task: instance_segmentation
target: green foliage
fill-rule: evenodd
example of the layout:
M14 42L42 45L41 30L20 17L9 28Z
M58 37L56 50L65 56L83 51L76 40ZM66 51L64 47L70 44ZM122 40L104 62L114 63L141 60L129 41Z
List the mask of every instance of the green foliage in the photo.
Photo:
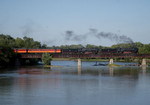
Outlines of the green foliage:
M45 65L51 65L50 62L52 59L52 55L51 57L49 53L44 53L42 56L42 61L44 64Z
M119 43L121 44L112 45L111 48L115 48L119 47L124 48L129 48L136 47L134 43Z
M137 47L139 50L139 54L150 54L150 44L142 44L141 42L131 43L126 44L128 43L125 43L117 44L113 45L110 47L99 46L88 44L86 46L80 45L82 44L74 45L75 44L69 45L65 45L57 46L47 47L47 45L46 44L40 45L42 44L38 41L34 41L34 39L29 37L25 36L22 38L16 38L16 39L12 37L9 35L0 34L0 66L9 65L13 63L14 61L15 55L13 51L13 48L45 48L62 49L68 49L85 48L99 48L101 50L103 48L115 48L119 47L124 48ZM49 64L52 58L49 54L43 54L43 62L46 62L43 64ZM37 61L38 60L33 60L30 59L26 61L32 63ZM127 58L126 60L128 60Z
M39 59L31 58L27 59L20 59L19 61L21 65L34 65L38 64Z
M150 44L148 44L144 45L144 46L139 48L139 53L142 54L150 54Z
M13 50L9 47L1 47L0 60L0 66L9 66L14 64L15 60L15 54Z
M9 35L0 34L0 46L3 47L10 47L11 48L16 46L15 39L13 38Z
M88 45L87 43L86 48L98 48L98 46L89 44Z
M1 51L0 56L0 66L5 66L9 65L14 64L15 60L15 55L13 49L14 48L41 48L41 43L37 41L34 41L33 38L26 37L26 36L22 38L17 38L15 39L9 35L0 34L0 47ZM30 59L29 58L29 62L33 64L33 63L37 61Z
M41 46L40 42L32 40L34 39L32 38L30 38L25 36L24 38L23 36L24 44L24 48L41 48Z
M61 49L76 49L76 48L83 48L83 45L79 44L78 45L61 45L59 48L61 48ZM57 47L58 48L58 47Z
M135 45L137 48L140 48L144 46L145 45L140 42L136 42Z
M43 48L47 48L47 46L48 45L44 44L40 47Z
M19 38L16 38L16 44L17 48L24 48L25 43L23 39Z

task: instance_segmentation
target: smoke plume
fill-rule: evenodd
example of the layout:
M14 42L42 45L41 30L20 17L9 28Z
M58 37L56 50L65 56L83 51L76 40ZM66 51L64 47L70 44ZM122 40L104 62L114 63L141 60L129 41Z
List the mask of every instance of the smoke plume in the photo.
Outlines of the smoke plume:
M22 35L25 36L31 36L36 33L38 33L42 31L44 31L44 30L41 24L38 23L34 21L29 19L30 20L27 20L25 24L21 27L22 31Z
M89 32L85 34L78 35L76 34L72 31L66 31L65 38L66 41L73 41L80 42L84 39L85 41L88 37L92 38L96 38L100 40L104 39L108 39L117 43L128 43L132 44L133 42L134 41L130 38L124 35L121 35L109 32L98 32L98 30L96 29L89 29Z
M70 41L81 42L82 40L87 38L87 34L81 35L83 34L79 35L76 34L72 31L66 31L65 38L66 41Z

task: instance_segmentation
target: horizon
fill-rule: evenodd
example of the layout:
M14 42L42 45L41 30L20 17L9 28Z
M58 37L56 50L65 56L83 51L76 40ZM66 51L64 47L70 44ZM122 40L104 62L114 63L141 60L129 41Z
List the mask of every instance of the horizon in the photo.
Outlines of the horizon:
M98 47L100 46L105 47L112 47L114 45L131 45L136 46L134 44L138 43L145 44L141 42L134 42L132 43L120 43L114 44L110 46L99 45L93 44L88 44L90 43L84 44L68 44L54 45L48 45L46 44L47 47L58 47L65 46L69 46L76 45L74 46L79 45L80 45L84 47L87 47L85 46L90 45ZM20 38L23 40L24 39L20 37L14 38L13 36L9 35L11 37L15 39ZM36 40L34 38L25 36L23 37L31 38L34 40L32 41L38 41ZM37 42L40 42L41 46L44 45L43 43L39 41ZM7 36L8 35L2 34L0 34L1 35ZM149 42L148 44L150 44Z
M52 45L57 45L80 44L90 44L95 45L110 46L118 43L124 41L120 39L127 38L126 42L131 41L136 42L140 42L144 44L148 44L150 37L150 29L149 31L150 23L149 19L150 17L150 1L148 0L89 0L47 0L25 0L27 1L21 0L2 0L0 3L0 8L1 6L0 12L1 16L0 21L0 33L11 35L15 38L19 37L22 38L25 36L34 38L35 40L39 41L43 44ZM74 33L67 40L66 35L68 30ZM97 30L97 34L95 36L94 31L90 36L89 33L91 29Z

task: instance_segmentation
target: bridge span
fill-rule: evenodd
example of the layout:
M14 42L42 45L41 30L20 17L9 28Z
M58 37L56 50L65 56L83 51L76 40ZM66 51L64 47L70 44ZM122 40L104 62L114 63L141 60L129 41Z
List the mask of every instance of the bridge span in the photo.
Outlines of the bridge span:
M150 54L51 54L53 58L96 58L94 59L99 58L150 58ZM19 54L20 56L20 58L42 58L42 54Z
M113 64L113 59L116 58L141 58L142 60L141 66L142 64L142 66L146 66L146 58L150 58L150 54L51 54L52 56L52 58L77 58L78 60L78 65L81 65L81 59L86 58L92 59L101 58L110 59L110 64ZM23 59L28 58L42 58L42 54L19 54L19 57Z

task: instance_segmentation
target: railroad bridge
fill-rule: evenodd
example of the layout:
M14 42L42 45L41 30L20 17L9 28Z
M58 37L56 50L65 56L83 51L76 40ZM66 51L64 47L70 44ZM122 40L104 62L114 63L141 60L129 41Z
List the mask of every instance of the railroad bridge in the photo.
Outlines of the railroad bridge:
M131 54L133 53L129 54L109 54L111 53L107 54L65 54L59 53L61 54L51 54L53 58L77 58L78 60L78 65L81 66L81 59L86 58L90 58L94 59L99 58L105 58L110 59L110 62L108 63L113 64L113 59L116 58L141 58L142 60L141 64L142 66L146 66L146 58L150 58L150 54ZM42 54L33 54L35 53L29 54L21 54L20 52L19 57L23 59L26 58L42 58Z

